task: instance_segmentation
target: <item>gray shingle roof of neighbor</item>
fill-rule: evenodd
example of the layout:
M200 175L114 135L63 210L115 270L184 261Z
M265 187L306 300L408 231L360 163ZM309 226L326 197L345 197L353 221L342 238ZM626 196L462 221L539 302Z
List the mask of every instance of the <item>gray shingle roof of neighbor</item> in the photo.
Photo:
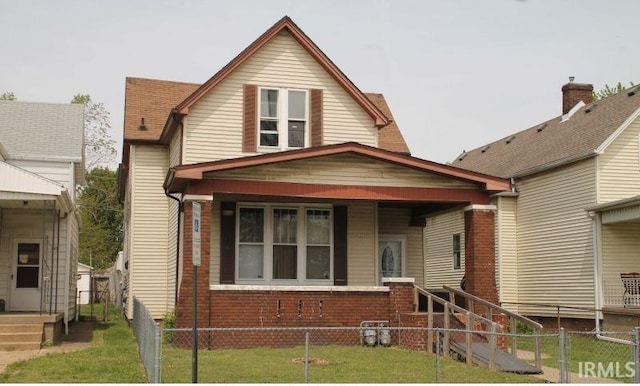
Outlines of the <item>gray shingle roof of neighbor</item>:
M535 171L571 160L593 155L596 149L626 121L640 106L640 84L611 96L594 102L579 109L567 120L562 123L562 115L537 124L529 128L459 155L451 165L477 172L505 178L527 175Z
M49 103L14 101L0 101L0 141L9 159L14 158L53 160L60 159L78 162L82 161L84 141L84 107L80 104Z

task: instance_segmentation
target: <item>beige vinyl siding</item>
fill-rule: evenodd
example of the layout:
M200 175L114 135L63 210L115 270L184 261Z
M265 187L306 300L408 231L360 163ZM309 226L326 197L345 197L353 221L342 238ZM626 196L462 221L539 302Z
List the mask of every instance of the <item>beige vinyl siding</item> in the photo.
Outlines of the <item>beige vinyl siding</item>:
M592 220L588 218L584 208L595 203L595 164L593 158L581 161L527 178L517 183L519 193L517 218L518 276L518 298L521 303L536 303L548 305L558 305L594 307L594 282L592 228ZM519 311L527 315L556 316L556 308L522 305ZM585 313L566 311L564 316L589 317L593 315Z
M220 223L220 206L221 201L215 198L212 205L210 232L210 274L209 276L211 285L220 284L220 234L221 230Z
M267 165L222 172L209 173L205 176L216 178L299 183L316 183L338 185L392 186L400 187L409 186L413 187L460 188L474 189L476 185L435 174L431 174L364 157L352 155L338 155L312 159L286 162L274 165Z
M246 156L253 154L242 153L242 115L243 107L242 84L254 84L262 86L323 90L323 144L330 144L353 141L376 147L378 143L378 133L371 118L344 90L287 32L282 31L192 107L185 124L185 153L182 158L186 164Z
M79 254L79 227L78 220L75 215L70 214L68 217L71 229L70 236L70 254L66 263L66 269L69 275L67 276L68 284L67 288L68 292L68 320L75 319L76 309L77 283L77 269Z
M629 272L636 272L640 271L638 260L640 248L640 222L634 221L632 222L623 222L603 225L601 228L602 241L601 245L602 277L605 290L610 295L615 292L616 286L620 295L624 294L620 277L620 273ZM613 301L617 299L609 299Z
M464 213L461 209L440 214L427 218L426 225L424 229L424 241L425 255L423 268L425 280L425 287L431 289L441 288L444 285L446 285L458 288L461 280L465 273L465 224ZM453 234L460 234L461 252L461 269L453 269Z
M371 286L376 285L375 260L375 222L376 210L375 203L371 202L363 202L349 205L347 222L348 226L348 238L347 242L348 252L348 285L353 286Z
M604 203L618 200L634 196L640 194L640 157L639 152L640 118L637 119L628 127L605 149L604 153L598 156L599 182L598 186L599 190L598 203Z
M169 146L169 167L173 167L181 164L182 142L182 128L178 128L174 134Z
M163 314L170 310L174 297L174 287L175 273L172 277L170 273L175 266L168 260L168 203L169 199L165 196L162 186L168 165L168 156L166 148L140 145L131 147L131 167L132 171L130 181L132 185L131 226L131 253L129 257L130 281L130 295L135 296L142 301L154 318L162 318Z
M411 219L411 208L394 208L378 207L378 235L406 235L406 277L414 278L416 286L424 286L423 251L422 239L423 235L423 227L414 226L416 227L409 226ZM377 256L382 252L377 251ZM376 267L380 271L380 267ZM380 263L376 262L377 266Z
M499 298L506 308L517 312L518 308L516 304L508 304L518 302L518 296L517 236L517 223L516 219L517 209L517 201L516 197L497 197L496 201L497 209L495 222L496 226L495 241L496 239L496 284L499 292Z

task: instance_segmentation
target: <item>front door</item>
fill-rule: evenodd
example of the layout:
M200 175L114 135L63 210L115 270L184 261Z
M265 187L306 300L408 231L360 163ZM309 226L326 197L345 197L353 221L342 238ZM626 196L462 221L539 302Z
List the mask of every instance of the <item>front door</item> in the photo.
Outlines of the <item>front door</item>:
M41 298L42 259L42 244L41 240L33 239L23 239L15 241L12 253L11 295L10 310L15 311L36 311L40 310Z

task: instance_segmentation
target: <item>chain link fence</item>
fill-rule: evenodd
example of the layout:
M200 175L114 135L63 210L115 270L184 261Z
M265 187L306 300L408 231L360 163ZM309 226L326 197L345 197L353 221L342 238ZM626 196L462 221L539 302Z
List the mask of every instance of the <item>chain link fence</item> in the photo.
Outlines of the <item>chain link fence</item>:
M133 331L137 341L139 353L141 360L146 372L147 378L151 383L160 383L161 365L161 327L152 317L144 305L135 297L133 299L133 318L132 323Z
M206 383L458 383L466 382L487 383L511 383L536 382L571 383L612 382L637 383L640 370L638 343L639 328L626 332L567 332L563 329L554 334L510 334L492 331L412 327L391 327L383 323L352 327L199 328L197 332L198 351L194 357L192 328L160 328L138 300L134 298L134 315L133 326L142 360L150 382L188 383L194 380Z

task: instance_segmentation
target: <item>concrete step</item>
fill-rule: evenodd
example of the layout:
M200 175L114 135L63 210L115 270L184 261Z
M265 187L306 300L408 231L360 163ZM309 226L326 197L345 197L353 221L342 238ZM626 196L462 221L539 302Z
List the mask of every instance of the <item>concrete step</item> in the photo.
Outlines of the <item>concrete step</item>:
M42 333L43 329L43 323L14 323L8 324L0 323L0 333L16 333L37 332Z
M0 333L0 343L36 343L40 344L42 341L42 332L26 332L24 333Z
M40 350L41 346L41 343L23 342L12 342L10 343L0 343L0 351L14 351L35 350Z

